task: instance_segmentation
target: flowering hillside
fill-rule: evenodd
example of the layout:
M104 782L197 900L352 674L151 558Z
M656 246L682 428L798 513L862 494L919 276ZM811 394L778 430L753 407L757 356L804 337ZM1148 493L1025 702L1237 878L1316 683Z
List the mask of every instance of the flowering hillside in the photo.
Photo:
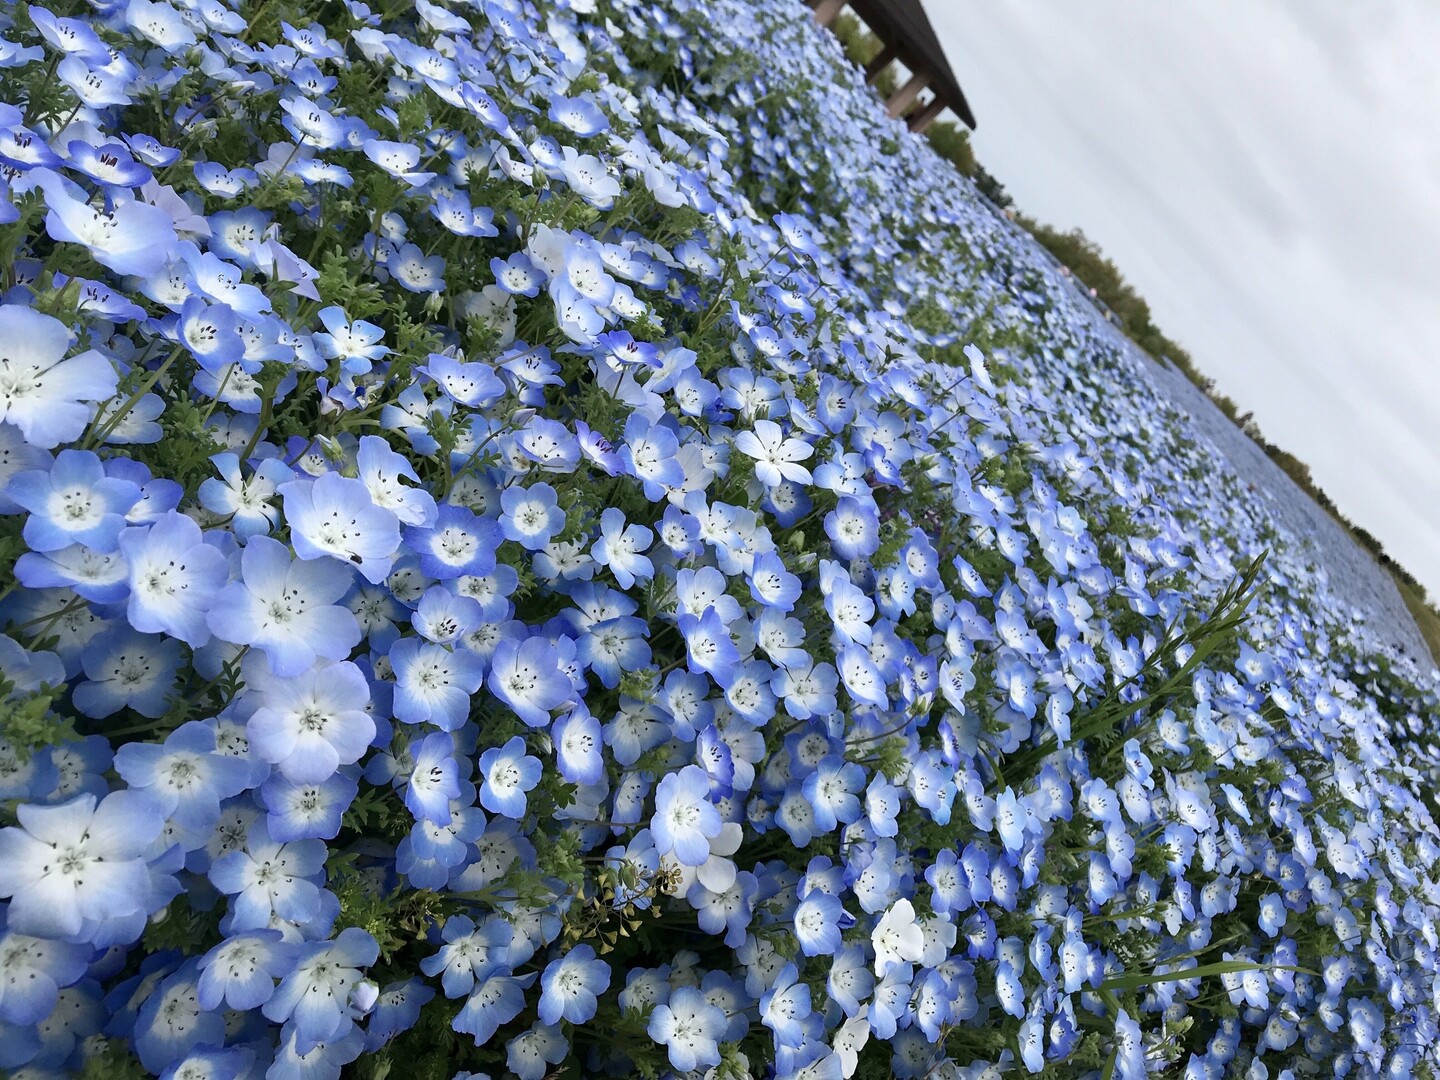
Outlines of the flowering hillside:
M0 1070L14 1077L332 1078L847 1077L1434 1075L1437 1031L1436 688L1334 603L1310 558L1033 251L878 104L795 0L418 0L369 6L359 0L63 0L0 10Z

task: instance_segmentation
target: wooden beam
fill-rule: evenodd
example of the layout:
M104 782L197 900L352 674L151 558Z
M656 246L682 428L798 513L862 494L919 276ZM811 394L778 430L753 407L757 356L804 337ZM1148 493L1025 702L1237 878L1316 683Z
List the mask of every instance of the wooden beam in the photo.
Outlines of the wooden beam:
M886 103L887 114L891 119L900 117L916 99L929 80L929 74L922 71L914 73L906 83L896 91Z
M812 14L819 25L827 28L831 27L845 5L846 0L821 0L813 5Z
M865 74L867 85L873 85L881 76L886 68L898 58L898 48L891 44L886 44L881 51L865 68Z
M946 103L937 97L908 119L908 127L911 132L921 133L946 109Z

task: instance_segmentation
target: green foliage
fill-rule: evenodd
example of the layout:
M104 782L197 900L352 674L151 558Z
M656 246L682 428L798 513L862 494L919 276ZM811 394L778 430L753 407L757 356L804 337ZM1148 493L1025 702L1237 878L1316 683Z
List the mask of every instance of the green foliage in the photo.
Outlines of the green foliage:
M951 162L962 175L973 178L976 176L979 166L969 139L969 133L962 125L946 120L937 120L930 125L925 134L933 149L943 158Z
M0 676L0 751L7 747L20 762L28 761L36 751L78 739L72 716L60 716L50 708L64 694L65 686L42 687L24 694L12 695L13 683Z

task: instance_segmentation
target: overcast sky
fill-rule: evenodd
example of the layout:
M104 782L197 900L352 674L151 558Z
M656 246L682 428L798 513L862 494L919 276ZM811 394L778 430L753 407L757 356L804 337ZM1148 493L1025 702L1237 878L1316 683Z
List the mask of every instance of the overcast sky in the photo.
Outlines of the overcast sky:
M1059 0L924 0L977 120L975 152L1026 212L1058 227L1080 226L1101 245L1150 304L1153 318L1242 409L1251 409L1268 438L1302 459L1345 514L1380 538L1387 550L1440 598L1440 79L1440 5L1426 0L1207 0L1097 0L1082 4Z

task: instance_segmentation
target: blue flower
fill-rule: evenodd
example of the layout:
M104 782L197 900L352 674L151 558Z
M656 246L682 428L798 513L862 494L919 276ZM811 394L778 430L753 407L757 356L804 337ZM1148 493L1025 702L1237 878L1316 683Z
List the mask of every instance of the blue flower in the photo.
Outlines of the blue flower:
M565 512L558 507L556 490L550 485L542 482L527 487L519 486L508 487L501 494L502 513L499 519L500 529L505 538L519 543L528 550L535 551L545 547L556 533L565 527Z
M413 724L429 722L446 731L453 731L465 723L470 712L470 698L479 688L484 678L484 663L465 648L452 649L415 638L403 638L390 646L390 662L395 673L394 712L396 719Z
M420 968L426 975L433 976L440 973L445 996L452 999L470 994L478 982L482 984L494 974L509 971L510 952L515 933L512 924L500 915L492 915L478 926L468 916L456 915L446 919L441 935L444 945L439 952L421 961Z
M22 1027L36 1025L51 1015L57 1004L61 990L78 982L88 970L92 950L88 946L26 935L10 929L0 930L0 969L5 972L0 981L0 1020Z
M865 558L875 553L879 546L879 521L872 503L845 494L839 500L835 509L827 514L824 520L825 531L837 556L843 559Z
M387 985L380 993L367 1025L366 1038L366 1052L374 1052L397 1035L414 1027L424 1006L434 997L435 991L414 977Z
M526 813L526 794L538 784L542 771L540 760L527 755L524 739L518 735L511 738L503 747L486 749L480 756L479 767L483 780L480 790L480 803L486 810L519 820L524 818Z
M721 1059L718 1042L729 1024L724 1012L709 1002L700 990L692 987L680 987L673 991L665 1002L657 1006L650 1015L646 1030L654 1041L665 1046L672 1069L682 1073L719 1064Z
M693 765L688 765L677 772L668 774L662 778L656 789L655 812L650 822L651 831L655 839L657 851L662 855L672 854L684 866L699 866L710 857L710 840L719 835L722 821L710 799L710 782L703 770Z
M95 261L118 274L146 276L158 270L166 261L175 243L174 224L169 215L158 207L138 201L119 202L106 210L100 210L71 195L62 179L55 173L42 169L34 174L45 195L47 232L53 240L83 245Z
M693 672L709 674L722 687L728 686L734 679L739 663L739 653L714 607L709 605L699 618L687 612L680 613L676 622L686 642L688 668Z
M9 499L28 512L24 526L24 541L33 552L51 552L79 543L98 552L115 551L126 515L141 497L140 487L128 480L106 476L100 459L90 451L61 450L48 470L19 472L10 479L6 492Z
M322 841L310 839L281 843L270 838L265 822L263 817L249 826L243 848L225 851L214 860L208 872L211 881L220 892L232 896L229 930L267 929L275 916L291 922L304 922L315 917L321 906L321 892L313 879L322 873L327 849Z
M267 828L273 839L282 843L306 838L334 839L340 831L345 813L358 793L358 783L344 772L338 772L321 782L300 782L289 779L282 773L274 773L260 786L259 796L267 811Z
M364 675L354 663L345 662L312 668L295 677L266 676L257 680L259 705L246 725L253 752L262 760L276 765L287 778L299 783L323 783L341 766L359 761L375 735L375 723L366 709L370 702L370 687Z
M844 909L840 898L830 893L817 889L808 893L795 909L794 921L796 939L804 956L833 955L841 948L843 930L855 921Z
M160 833L164 813L144 795L119 790L100 800L86 793L57 806L21 805L16 811L20 825L0 829L0 898L9 898L8 930L32 936L83 941L101 935L109 921L148 914L164 900L155 900L145 854Z
M291 968L262 1007L265 1017L278 1022L294 1019L297 1043L301 1046L332 1041L346 1033L352 1023L352 1015L348 1007L349 994L363 977L360 969L373 965L379 956L378 944L368 932L357 927L347 927L332 941L308 942L301 946Z
M145 792L166 817L171 817L190 828L208 829L219 820L221 801L239 794L254 784L255 770L249 761L217 752L214 727L198 720L182 725L168 736L163 745L148 743L131 743L121 746L115 753L114 767L131 789Z
M74 687L74 704L86 717L103 718L127 707L147 717L158 718L165 714L169 697L174 687L181 660L180 642L157 635L140 635L126 628L117 628L92 638L80 656L87 680Z
M477 1046L484 1046L499 1029L524 1011L526 1002L524 990L530 986L538 976L534 973L518 977L508 973L489 975L475 987L452 1022L453 1029L472 1036Z
M492 694L507 705L530 727L542 727L550 724L550 712L574 697L573 685L560 669L559 654L554 645L540 637L531 637L520 643L508 638L498 644L493 655L486 685Z
M388 574L400 541L398 521L392 512L374 504L364 483L335 473L326 473L312 481L297 480L279 486L295 552L302 560L329 557L356 565L368 582L379 583Z
M119 377L110 361L93 349L66 359L72 335L59 320L24 307L0 304L0 340L7 344L0 356L0 377L8 391L0 400L0 421L18 428L27 443L46 450L79 437L90 419L91 411L86 402L104 402L115 394Z
M592 556L598 564L609 568L617 583L624 589L630 589L637 579L647 580L653 576L654 570L651 560L642 555L654 538L649 528L636 524L627 524L623 511L610 506L601 513L601 534L592 548Z
M624 443L619 451L621 460L629 474L642 481L645 497L653 503L665 498L666 490L684 484L685 472L678 459L679 443L676 437L667 427L652 423L639 413L634 413L627 419L624 431Z
M496 570L495 549L499 542L496 523L478 516L466 508L447 503L441 505L431 523L411 525L405 532L406 544L419 556L421 567L430 576L446 581L465 576L484 576ZM503 519L499 530L505 529Z
M556 1024L562 1019L574 1024L588 1023L596 1014L599 995L607 989L611 980L610 966L598 958L590 945L581 943L559 958L547 965L541 977L542 991L538 1007L539 1020L545 1024Z
M289 973L295 964L298 952L296 946L286 942L277 930L257 930L228 937L199 960L200 975L196 986L196 1002L206 1011L218 1010L222 1005L235 1010L251 1010L265 1004L273 994L277 980Z
M319 660L337 661L347 659L362 635L353 612L337 603L349 590L355 576L351 568L332 562L291 560L288 547L265 536L253 536L241 554L241 577L220 591L208 616L208 627L222 640L257 647L266 654L272 673L283 676L301 675Z
M166 633L194 647L204 645L212 635L206 622L209 609L229 574L222 552L205 543L199 528L191 519L173 510L156 519L148 528L127 528L119 535L119 546L127 561L130 592L127 614L132 627L144 633Z
M787 963L779 972L759 1003L761 1023L771 1030L777 1046L797 1048L804 1042L811 1012L810 987L798 981L798 971L794 963Z

